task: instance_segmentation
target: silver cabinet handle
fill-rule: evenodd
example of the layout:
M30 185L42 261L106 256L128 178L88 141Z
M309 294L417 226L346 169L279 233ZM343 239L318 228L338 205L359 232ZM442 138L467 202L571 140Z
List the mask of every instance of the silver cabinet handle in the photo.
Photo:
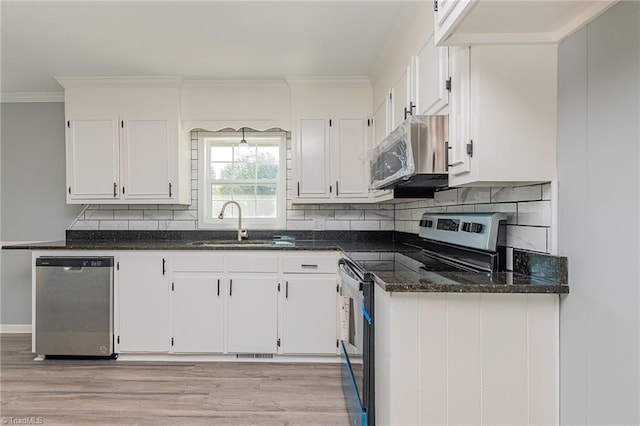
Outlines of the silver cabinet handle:
M310 269L317 269L318 267L318 265L316 264L301 264L301 268Z

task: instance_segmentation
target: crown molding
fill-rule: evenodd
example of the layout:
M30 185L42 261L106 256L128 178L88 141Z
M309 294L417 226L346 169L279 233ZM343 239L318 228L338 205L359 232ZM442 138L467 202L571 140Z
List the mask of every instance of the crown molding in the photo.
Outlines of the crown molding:
M171 76L159 77L137 77L123 76L121 77L54 77L57 82L66 89L71 88L99 87L112 88L126 87L133 88L178 88L182 86L182 77Z
M292 76L284 78L290 86L294 85L337 86L364 87L370 87L371 85L370 79L366 76L325 76L305 77Z
M0 101L3 103L34 103L39 102L43 103L46 102L64 102L64 92L2 92L0 95Z
M288 87L287 81L283 79L263 80L209 80L204 79L200 80L183 80L182 87L187 89L226 88L260 87Z

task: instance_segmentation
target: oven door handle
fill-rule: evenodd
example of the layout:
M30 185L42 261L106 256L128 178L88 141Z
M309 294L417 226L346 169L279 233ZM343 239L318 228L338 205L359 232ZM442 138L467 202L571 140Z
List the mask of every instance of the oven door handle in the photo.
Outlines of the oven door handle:
M373 321L369 313L367 312L364 301L363 300L361 308L364 319L366 320L369 325L371 325Z
M339 273L350 276L354 280L361 282L365 280L365 271L363 270L351 260L345 258L341 258L338 262Z

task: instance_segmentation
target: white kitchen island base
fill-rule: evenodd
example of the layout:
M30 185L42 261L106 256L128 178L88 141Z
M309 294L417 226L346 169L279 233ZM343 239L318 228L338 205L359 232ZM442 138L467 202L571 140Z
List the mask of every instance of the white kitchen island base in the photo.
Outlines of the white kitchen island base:
M455 424L482 425L537 425L558 424L558 369L559 339L558 332L559 296L555 294L513 294L404 292L390 293L376 287L375 304L375 325L376 423L387 425L451 425Z

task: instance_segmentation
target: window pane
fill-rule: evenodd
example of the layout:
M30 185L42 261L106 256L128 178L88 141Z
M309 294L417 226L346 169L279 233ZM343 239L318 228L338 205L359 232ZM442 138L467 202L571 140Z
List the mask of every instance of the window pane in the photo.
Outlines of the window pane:
M248 218L273 218L277 217L277 184L255 185L223 184L212 184L212 216L217 217L224 202L231 200L238 202L242 209L242 216ZM237 209L235 205L231 204L225 210L225 217L237 218Z
M255 145L251 147L248 143L247 146L234 147L234 161L239 162L251 162L256 163L256 149Z
M215 163L211 162L210 176L211 180L222 179L228 180L235 179L236 171L235 173L234 167L232 163Z
M256 192L257 198L262 198L266 197L275 199L275 197L277 193L277 186L274 182L274 184L264 184L256 185Z
M277 179L279 172L279 147L268 146L264 147L258 147L258 155L257 159L258 163L257 170L257 179Z
M257 155L259 163L278 164L279 160L279 146L259 146L257 149Z
M204 171L210 188L206 197L203 197L203 205L209 204L212 223L216 222L223 204L227 201L234 201L240 204L243 218L254 219L278 219L278 209L282 209L285 201L277 199L283 195L277 190L285 170L285 164L280 164L280 156L284 148L283 141L280 136L256 135L246 135L248 144L239 145L241 136L223 133L219 136L207 138L206 141L210 156L205 166L208 170ZM238 217L237 207L231 203L225 210L225 219L232 219L228 222L233 223L233 219Z
M256 163L236 163L235 168L235 173L232 179L239 180L255 180L256 176Z
M211 146L210 157L211 161L222 162L231 162L233 157L232 156L232 146Z

